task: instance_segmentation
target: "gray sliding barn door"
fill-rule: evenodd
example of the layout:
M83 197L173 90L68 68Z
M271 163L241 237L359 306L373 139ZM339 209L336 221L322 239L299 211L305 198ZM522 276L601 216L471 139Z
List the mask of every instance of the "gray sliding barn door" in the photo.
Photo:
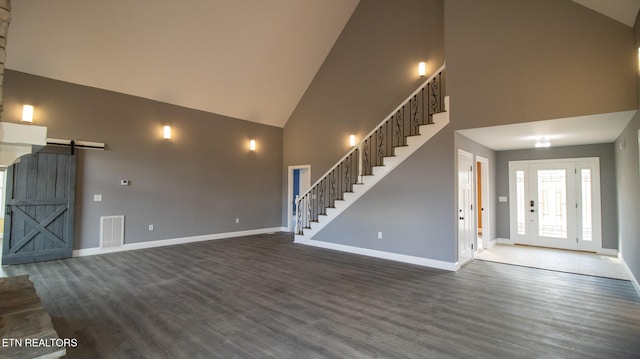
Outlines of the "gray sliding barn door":
M68 148L45 147L38 152L21 157L19 161L7 169L5 222L2 261L3 265L45 261L71 257L73 248L73 233L76 157Z

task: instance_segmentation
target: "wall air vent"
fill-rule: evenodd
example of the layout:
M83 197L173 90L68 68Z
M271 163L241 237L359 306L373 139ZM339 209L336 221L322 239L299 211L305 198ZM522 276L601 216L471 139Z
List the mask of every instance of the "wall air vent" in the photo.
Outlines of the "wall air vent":
M100 219L100 247L105 248L118 247L123 245L124 241L124 216L101 216Z

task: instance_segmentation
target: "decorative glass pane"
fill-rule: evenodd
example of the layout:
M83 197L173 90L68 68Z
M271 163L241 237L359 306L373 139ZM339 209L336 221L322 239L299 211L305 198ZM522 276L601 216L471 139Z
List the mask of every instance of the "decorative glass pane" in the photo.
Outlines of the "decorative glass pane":
M592 241L592 200L591 196L592 192L591 173L591 169L581 169L581 173L582 211L582 239L585 241Z
M538 205L539 235L544 237L563 238L567 238L568 219L567 212L566 170L561 169L557 170L540 170L537 172L538 184Z
M526 221L525 217L526 213L525 194L525 179L524 181L525 173L523 170L517 170L516 173L516 192L517 196L516 200L517 214L517 235L526 235Z

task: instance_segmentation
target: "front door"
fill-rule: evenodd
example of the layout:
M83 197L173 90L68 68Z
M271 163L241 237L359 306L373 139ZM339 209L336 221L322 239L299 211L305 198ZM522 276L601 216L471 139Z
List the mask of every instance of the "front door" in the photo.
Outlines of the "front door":
M529 218L531 235L530 240L530 245L568 249L578 249L576 238L577 222L576 223L577 213L574 203L576 203L575 180L575 164L570 162L552 162L554 163L534 164L529 165Z
M71 257L73 248L73 221L76 165L76 156L69 153L69 149L64 148L46 147L39 152L21 157L18 162L7 168L5 221L2 265L37 262Z
M518 161L510 162L511 222L511 237L514 243L573 250L598 251L601 247L600 189L599 180L599 163L597 158L580 158L576 159L542 160L538 161Z

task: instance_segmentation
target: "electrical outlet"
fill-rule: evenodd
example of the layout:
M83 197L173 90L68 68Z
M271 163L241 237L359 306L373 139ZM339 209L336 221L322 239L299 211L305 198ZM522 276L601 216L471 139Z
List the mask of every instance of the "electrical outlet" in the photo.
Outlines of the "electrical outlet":
M382 233L383 232L378 232L378 239L382 239L383 238Z
M149 231L153 231L154 230L154 226L153 224L149 224L148 229Z
M100 194L94 194L94 201L97 202L101 202L102 200L102 195Z
M235 223L239 223L240 219L238 218L236 218L235 221Z

